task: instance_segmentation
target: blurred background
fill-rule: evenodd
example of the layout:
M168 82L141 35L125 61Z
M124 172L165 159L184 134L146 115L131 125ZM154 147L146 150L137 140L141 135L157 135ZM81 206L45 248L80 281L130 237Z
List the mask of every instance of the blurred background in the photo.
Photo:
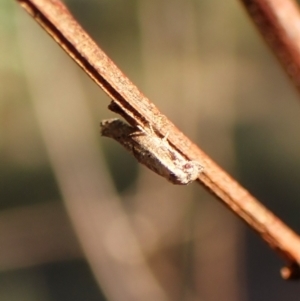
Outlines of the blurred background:
M262 240L198 184L181 187L172 185L136 162L122 147L99 134L99 121L114 116L107 108L110 100L31 18L16 1L0 0L0 261L0 300L13 301L146 300L166 301L173 300L236 301L299 300L300 282L284 282L278 274L283 262ZM300 127L300 97L259 35L239 1L195 0L70 0L65 2L77 20L99 45L158 108L214 160L295 231L300 233L300 136L295 129Z

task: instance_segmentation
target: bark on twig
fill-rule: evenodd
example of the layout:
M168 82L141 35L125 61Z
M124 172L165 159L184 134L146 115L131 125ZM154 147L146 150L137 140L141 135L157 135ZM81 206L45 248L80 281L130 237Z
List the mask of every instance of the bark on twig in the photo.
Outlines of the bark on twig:
M17 0L27 11L85 71L113 100L113 110L120 114L133 126L149 127L149 124L157 135L163 137L168 133L168 140L176 150L188 159L197 161L204 167L204 171L199 175L199 182L243 220L253 229L275 250L289 263L289 267L285 268L282 274L286 279L297 277L300 260L300 237L295 233L273 214L256 200L253 196L226 173L169 121L129 80L84 31L61 2L57 0Z
M270 47L272 51L276 56L287 73L300 92L300 16L298 4L292 0L241 0L250 16L265 40Z

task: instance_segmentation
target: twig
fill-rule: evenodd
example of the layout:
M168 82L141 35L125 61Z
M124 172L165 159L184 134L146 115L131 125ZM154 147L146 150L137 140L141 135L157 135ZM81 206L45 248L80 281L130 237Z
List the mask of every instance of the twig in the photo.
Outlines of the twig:
M250 16L265 40L270 47L272 51L277 57L283 67L299 91L300 89L300 79L299 75L300 69L300 16L298 4L292 0L241 0Z
M171 123L129 80L83 30L71 15L65 6L59 0L17 0L27 11L85 71L114 101L110 108L124 117L132 126L151 127L159 137L164 137L168 132L168 140L176 150L188 159L199 162L204 168L198 179L206 188L253 229L275 250L289 263L289 267L284 268L282 275L286 280L298 276L300 257L300 237L262 205L241 186L226 173Z

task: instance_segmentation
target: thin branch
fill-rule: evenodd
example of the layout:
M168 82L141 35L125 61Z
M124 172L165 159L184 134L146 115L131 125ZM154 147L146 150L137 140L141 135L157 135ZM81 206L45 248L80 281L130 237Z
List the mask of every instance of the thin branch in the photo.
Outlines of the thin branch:
M289 266L284 269L282 275L285 279L296 278L299 274L300 252L300 237L295 233L273 214L261 204L246 190L227 174L170 122L130 81L84 31L61 2L57 0L17 0L27 11L84 70L113 100L112 108L126 119L133 126L149 127L149 124L158 136L164 137L168 132L168 140L172 145L176 149L188 159L197 161L204 167L204 171L199 175L198 181L253 229L275 250L288 262Z
M300 78L299 74L300 70L300 16L298 4L292 0L241 0L245 7L248 13L272 51L276 56L287 73L299 91L300 89Z

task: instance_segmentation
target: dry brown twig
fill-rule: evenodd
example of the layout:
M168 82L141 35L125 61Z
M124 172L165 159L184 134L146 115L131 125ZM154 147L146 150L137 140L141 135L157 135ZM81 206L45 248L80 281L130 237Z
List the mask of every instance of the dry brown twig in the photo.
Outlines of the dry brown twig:
M162 115L158 110L129 80L93 41L74 19L64 5L58 0L17 0L21 5L55 40L104 91L113 99L110 108L124 117L134 128L138 127L143 129L151 127L157 136L163 138L168 134L168 140L173 149L182 154L185 159L199 162L204 168L203 172L199 173L198 181L253 229L275 250L288 262L288 267L282 268L282 276L286 279L299 278L300 248L300 237L295 233L273 214L261 204L216 164L169 121L166 116Z
M291 79L296 86L299 91L300 89L300 79L299 75L300 67L300 16L298 4L292 0L241 0L245 7L248 13L272 51L276 56Z

